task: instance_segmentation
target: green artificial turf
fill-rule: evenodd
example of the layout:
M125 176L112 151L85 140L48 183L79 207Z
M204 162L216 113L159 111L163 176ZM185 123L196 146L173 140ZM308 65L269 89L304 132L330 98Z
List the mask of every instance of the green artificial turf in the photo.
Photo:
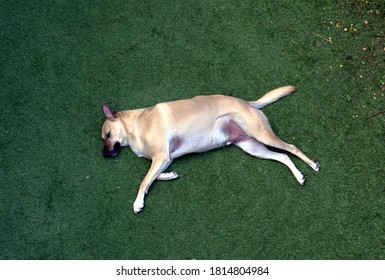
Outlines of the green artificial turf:
M277 1L42 1L1 1L0 18L1 151L0 188L0 259L385 259L385 113L385 48L385 6L382 1L281 0ZM106 101L118 110L150 106L158 102L186 98L201 94L224 93L252 101L273 88L290 84L299 87L295 94L263 109L277 134L284 140L294 144L322 165L318 174L298 159L291 157L307 179L306 187L299 186L288 169L280 163L253 158L233 146L206 153L190 155L174 161L170 168L180 173L180 179L169 182L155 182L146 198L146 207L142 213L134 216L132 208L139 184L149 168L150 161L135 156L127 147L117 158L109 160L102 157L101 125L104 119L99 105Z

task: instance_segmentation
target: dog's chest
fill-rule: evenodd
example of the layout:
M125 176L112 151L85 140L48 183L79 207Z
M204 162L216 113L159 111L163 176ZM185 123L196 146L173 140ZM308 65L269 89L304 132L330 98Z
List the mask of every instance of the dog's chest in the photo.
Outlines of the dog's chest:
M145 146L142 141L130 141L129 146L134 153L139 157L144 157L150 159L151 159L150 150L147 148Z

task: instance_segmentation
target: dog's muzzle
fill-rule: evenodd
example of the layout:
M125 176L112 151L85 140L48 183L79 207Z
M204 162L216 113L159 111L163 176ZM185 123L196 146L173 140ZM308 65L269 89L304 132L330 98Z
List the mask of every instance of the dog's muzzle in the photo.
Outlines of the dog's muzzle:
M116 142L112 148L106 143L103 150L103 156L106 157L114 157L118 155L120 151L121 147L121 144L118 142Z

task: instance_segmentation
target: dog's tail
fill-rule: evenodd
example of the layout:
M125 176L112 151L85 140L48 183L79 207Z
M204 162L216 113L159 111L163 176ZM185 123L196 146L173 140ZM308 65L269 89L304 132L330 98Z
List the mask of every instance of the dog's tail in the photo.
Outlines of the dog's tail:
M281 98L286 96L290 94L296 90L296 87L292 86L284 86L286 87L281 87L273 90L267 93L256 101L252 101L248 102L251 106L257 109L263 108L264 107L276 101Z

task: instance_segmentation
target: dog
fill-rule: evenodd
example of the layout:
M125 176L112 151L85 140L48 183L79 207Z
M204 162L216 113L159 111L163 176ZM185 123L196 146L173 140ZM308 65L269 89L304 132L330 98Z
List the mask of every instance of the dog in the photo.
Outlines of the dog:
M222 95L197 96L189 99L160 103L152 107L147 108L115 112L109 105L103 104L102 109L106 118L102 128L102 137L104 141L103 156L108 157L115 157L123 146L129 146L135 154L152 160L151 167L141 183L133 208L134 213L138 213L144 208L144 199L152 183L156 180L170 180L178 178L178 173L165 171L174 159L186 154L203 152L227 145L234 144L250 155L258 158L275 160L284 164L289 168L300 185L304 185L305 178L286 154L276 152L268 149L265 145L289 152L302 160L314 170L319 171L320 167L318 163L310 159L295 146L284 142L278 138L272 130L267 118L259 109L297 90L293 85L278 88L267 93L256 101L248 102L238 98Z

